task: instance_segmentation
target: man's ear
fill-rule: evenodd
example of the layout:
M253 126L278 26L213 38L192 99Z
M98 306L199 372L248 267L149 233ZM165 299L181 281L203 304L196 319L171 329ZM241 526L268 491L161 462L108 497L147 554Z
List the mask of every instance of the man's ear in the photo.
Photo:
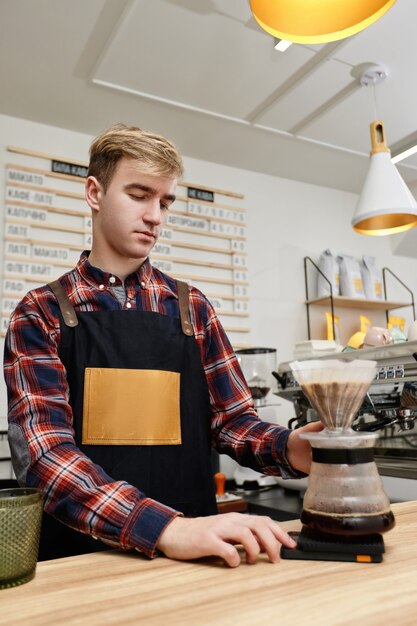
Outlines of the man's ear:
M86 181L85 188L85 197L88 204L93 211L99 211L100 207L101 200L104 194L104 191L102 186L97 179L93 176L89 176Z

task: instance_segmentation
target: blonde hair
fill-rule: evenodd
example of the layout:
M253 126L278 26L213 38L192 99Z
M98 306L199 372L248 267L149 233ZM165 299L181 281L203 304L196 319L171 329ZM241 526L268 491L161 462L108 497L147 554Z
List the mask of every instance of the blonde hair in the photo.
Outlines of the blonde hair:
M92 143L90 149L90 161L87 175L95 176L106 192L120 160L124 157L135 159L139 162L144 173L165 178L180 178L183 174L183 165L181 157L175 146L165 137L148 132L136 127L123 124L115 124L96 138Z

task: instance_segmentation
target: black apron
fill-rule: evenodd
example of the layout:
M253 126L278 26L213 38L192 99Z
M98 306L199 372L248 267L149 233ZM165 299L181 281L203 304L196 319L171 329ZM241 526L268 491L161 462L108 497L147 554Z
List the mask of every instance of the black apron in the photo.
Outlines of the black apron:
M75 312L58 280L50 285L58 299L61 312L61 337L60 356L67 372L76 446L113 479L126 481L150 497L191 517L208 515L217 513L211 458L209 393L198 346L194 337L188 310L188 286L177 281L180 317L172 317L153 312L133 310L107 310L92 312ZM162 376L177 381L179 414L177 418L180 441L172 445L165 443L161 444L131 445L113 443L109 445L86 443L85 422L83 435L83 416L86 410L84 391L87 370L107 375L116 372L121 382L139 370L139 375ZM109 549L108 545L70 528L45 513L43 523L39 560ZM148 419L140 404L149 403L149 388L139 388L126 389L121 398L130 398L127 408L137 422ZM165 416L157 413L163 432ZM158 382L152 393L158 398ZM113 395L112 386L108 386L111 400ZM96 427L100 432L100 415ZM130 370L124 378L122 370Z

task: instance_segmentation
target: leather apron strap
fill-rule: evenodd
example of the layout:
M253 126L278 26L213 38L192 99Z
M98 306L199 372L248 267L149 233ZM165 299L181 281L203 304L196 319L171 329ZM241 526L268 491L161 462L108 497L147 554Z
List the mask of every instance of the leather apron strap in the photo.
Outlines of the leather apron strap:
M70 327L74 327L78 325L78 320L74 309L69 299L67 294L59 280L55 280L47 285L50 287L57 299L65 324ZM189 336L193 336L193 328L191 322L189 310L189 288L187 283L177 280L176 282L177 286L179 305L179 312L182 330L185 335Z
M189 336L193 336L193 328L191 322L189 310L189 288L188 284L176 279L179 304L179 312L181 323L182 330L185 335Z
M69 299L67 294L59 280L56 280L51 283L47 284L51 289L56 297L64 320L65 324L70 327L74 327L78 325L78 320L74 309Z

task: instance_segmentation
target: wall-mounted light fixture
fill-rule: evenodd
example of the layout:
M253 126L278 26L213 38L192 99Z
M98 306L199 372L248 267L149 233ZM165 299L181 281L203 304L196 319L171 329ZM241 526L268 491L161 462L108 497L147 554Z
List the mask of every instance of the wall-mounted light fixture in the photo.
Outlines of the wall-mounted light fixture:
M250 5L254 18L264 30L277 38L303 44L318 44L338 40L355 34L372 24L386 13L396 0L287 0L250 0Z

